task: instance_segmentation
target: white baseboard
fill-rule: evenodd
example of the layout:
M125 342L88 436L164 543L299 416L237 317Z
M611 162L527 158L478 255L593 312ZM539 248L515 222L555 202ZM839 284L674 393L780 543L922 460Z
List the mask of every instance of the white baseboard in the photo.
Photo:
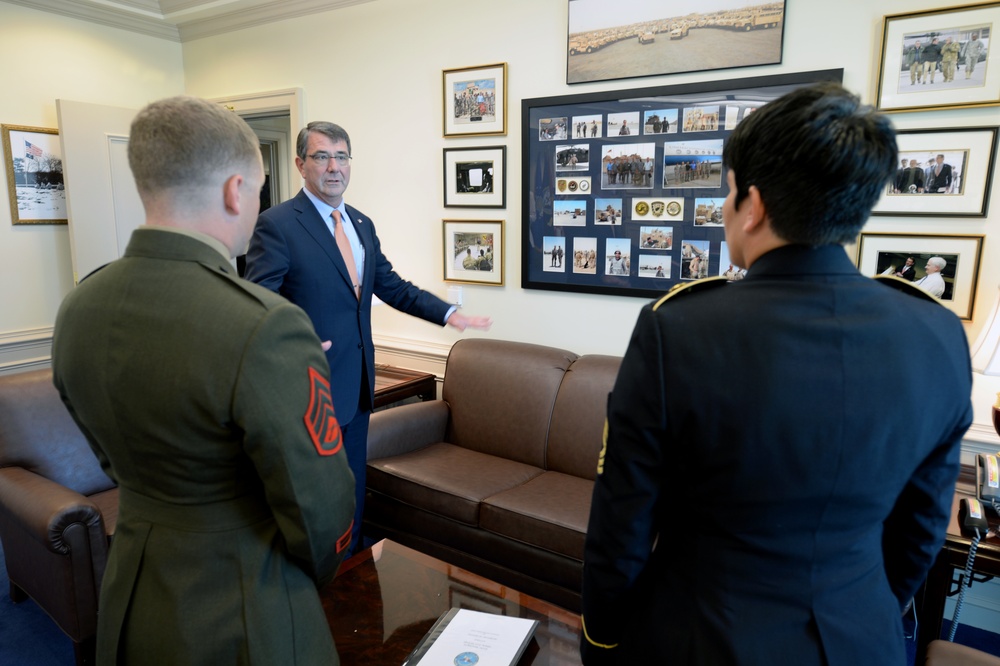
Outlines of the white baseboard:
M0 374L10 374L23 371L51 366L52 327L46 327L0 333Z
M434 374L438 378L439 384L443 379L448 355L452 346L448 344L432 343L388 336L374 335L376 363L383 364Z

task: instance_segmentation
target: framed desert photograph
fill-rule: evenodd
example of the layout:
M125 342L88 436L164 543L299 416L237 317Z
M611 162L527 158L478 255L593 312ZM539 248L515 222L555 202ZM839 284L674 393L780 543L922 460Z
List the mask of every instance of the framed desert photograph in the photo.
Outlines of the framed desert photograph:
M748 0L674 0L668 3L649 0L622 0L612 3L601 0L568 0L567 84L774 64L782 62L782 44L786 1L763 2Z
M443 70L444 112L444 136L503 135L507 133L507 97L506 93L507 63Z
M499 286L503 285L503 263L504 257L503 246L503 221L457 220L443 220L443 231L444 280L450 282L481 284Z
M979 128L904 130L897 132L898 156L896 173L873 210L874 215L940 216L957 217L986 217L988 210L989 196L996 159L998 129L994 127Z
M953 235L862 233L858 245L857 264L861 273L867 276L890 275L906 280L934 296L963 320L971 320L979 277L984 235Z
M64 185L61 149L57 130L53 129L0 124L12 222L15 225L40 224L67 224L67 203Z
M503 208L506 204L506 146L492 146L488 147L445 148L443 152L444 158L444 207L466 207Z
M884 16L875 90L876 107L885 111L912 111L936 108L957 108L995 105L1000 104L1000 57L992 46L993 29L1000 21L1000 1Z

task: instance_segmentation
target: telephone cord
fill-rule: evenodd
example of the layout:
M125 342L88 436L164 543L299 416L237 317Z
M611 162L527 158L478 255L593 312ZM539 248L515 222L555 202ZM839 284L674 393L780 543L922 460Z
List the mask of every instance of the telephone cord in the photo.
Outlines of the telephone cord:
M959 582L959 593L952 619L951 626L949 632L948 641L953 642L957 631L958 621L963 604L967 588L971 586L971 575L977 548L981 539L981 536L977 527L976 535L971 542L968 558L964 572Z

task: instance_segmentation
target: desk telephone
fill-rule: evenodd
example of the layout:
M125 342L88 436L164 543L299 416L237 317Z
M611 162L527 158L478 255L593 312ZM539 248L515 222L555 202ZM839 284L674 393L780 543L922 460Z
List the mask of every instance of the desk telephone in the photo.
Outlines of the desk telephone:
M972 585L972 572L977 548L981 539L987 536L989 529L986 513L987 505L1000 515L1000 455L977 455L976 474L976 498L967 497L960 500L958 521L963 535L972 539L965 569L959 580L959 593L953 617L948 640L953 640L957 629L959 617L967 588Z

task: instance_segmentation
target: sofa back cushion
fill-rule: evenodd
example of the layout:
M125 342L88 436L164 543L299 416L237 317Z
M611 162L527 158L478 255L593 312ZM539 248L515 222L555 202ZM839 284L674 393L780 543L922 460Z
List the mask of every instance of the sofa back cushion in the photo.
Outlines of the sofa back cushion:
M62 402L52 380L51 369L45 369L0 376L0 467L21 467L84 495L89 495L113 488L115 484L106 476L88 443Z
M549 436L546 469L590 480L595 480L598 458L602 447L608 395L612 389L621 363L621 357L600 355L586 355L577 359L568 369L556 400L552 416Z
M555 400L566 371L578 356L568 351L534 344L494 340L464 339L456 342L449 354L441 396L451 406L447 441L458 446L539 467L544 467L547 434Z

